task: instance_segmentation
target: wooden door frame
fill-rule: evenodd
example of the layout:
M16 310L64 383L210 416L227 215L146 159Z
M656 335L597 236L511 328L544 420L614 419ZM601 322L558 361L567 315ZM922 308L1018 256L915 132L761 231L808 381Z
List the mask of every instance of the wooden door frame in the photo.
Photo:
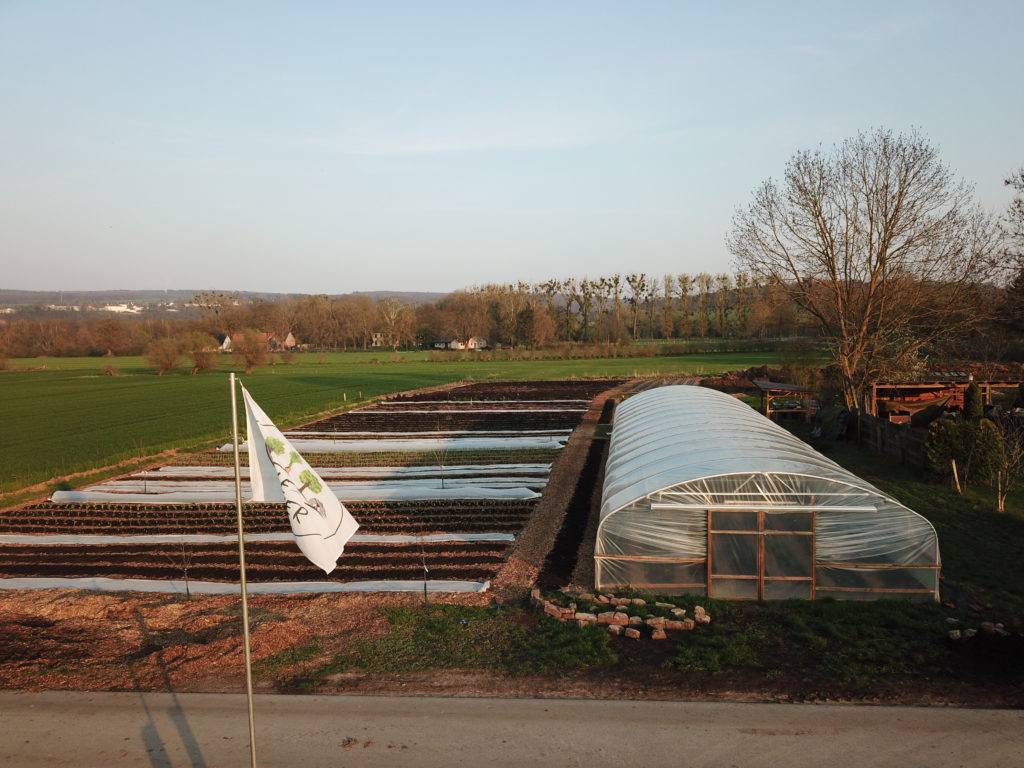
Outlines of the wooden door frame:
M773 582L790 581L810 582L810 599L816 599L815 553L816 541L817 508L725 507L709 507L707 525L707 593L709 597L717 597L714 593L713 583L716 578L713 569L713 554L712 540L715 535L757 535L757 573L749 576L724 575L717 577L726 580L748 581L757 580L756 598L724 598L728 599L751 599L764 600L764 587L766 579ZM809 536L811 540L809 577L765 577L765 540L767 535ZM715 512L749 512L757 514L757 530L715 530L713 524ZM781 514L809 514L811 518L810 531L767 531L765 526L768 513Z

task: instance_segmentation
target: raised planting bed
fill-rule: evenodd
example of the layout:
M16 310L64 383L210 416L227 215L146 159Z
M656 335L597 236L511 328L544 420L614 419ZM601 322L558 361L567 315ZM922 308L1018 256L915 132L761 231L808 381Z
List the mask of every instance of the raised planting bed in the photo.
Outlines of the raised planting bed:
M415 393L395 396L388 401L415 401L419 400L434 401L443 399L455 401L470 400L531 400L535 401L573 399L590 400L600 393L625 382L619 379L601 379L596 380L489 382L468 384L452 388L444 392L442 397L436 392Z
M235 505L225 504L162 505L102 504L65 505L44 503L13 510L0 517L0 534L115 534L130 535L161 534L230 534L236 531ZM516 533L526 524L536 501L464 500L437 502L426 501L354 502L345 505L360 524L360 533L369 534L460 532L491 532ZM243 508L245 533L270 533L290 530L284 504L245 504Z
M425 561L432 580L485 580L491 578L504 561L508 542L447 542L392 545L350 542L335 571L328 575L313 566L291 542L251 542L246 545L247 577L255 582L292 581L326 581L411 580L423 578ZM183 579L186 571L190 580L237 582L239 574L237 546L225 543L79 545L74 547L62 545L0 545L0 578L72 578L95 577L123 579Z
M554 411L524 410L447 412L438 410L419 412L404 410L378 408L351 412L322 420L304 427L302 431L331 432L433 432L448 431L505 432L571 429L579 423L583 411Z

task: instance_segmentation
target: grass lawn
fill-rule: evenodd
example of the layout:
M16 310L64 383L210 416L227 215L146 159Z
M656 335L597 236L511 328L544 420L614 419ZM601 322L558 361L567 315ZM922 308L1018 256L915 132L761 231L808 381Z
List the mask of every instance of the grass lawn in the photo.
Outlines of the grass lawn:
M230 439L230 414L227 372L233 370L227 357L223 369L190 376L180 370L157 377L141 357L127 358L42 358L9 360L7 370L0 373L0 419L7 437L0 445L0 496L27 486L121 461L146 457L170 448L192 448ZM325 410L337 409L363 398L461 380L512 380L617 377L627 378L648 374L682 375L715 373L780 362L776 353L713 353L666 357L574 360L427 362L427 353L352 352L327 354L320 363L315 355L298 355L296 363L262 367L241 379L266 412L282 427L294 426ZM113 366L117 375L103 375L106 367Z
M943 575L966 588L980 600L998 612L1015 615L1018 621L1024 622L1024 519L1024 490L1019 489L1008 496L1006 514L996 513L994 493L990 488L972 487L960 497L947 487L925 481L918 472L876 455L849 442L812 443L815 448L925 517L935 526L939 541Z

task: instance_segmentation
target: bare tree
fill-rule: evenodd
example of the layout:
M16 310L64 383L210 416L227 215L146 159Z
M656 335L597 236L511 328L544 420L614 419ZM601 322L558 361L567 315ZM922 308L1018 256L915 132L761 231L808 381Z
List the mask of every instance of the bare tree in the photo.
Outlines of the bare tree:
M1013 188L1016 193L1003 219L1003 227L1007 242L1007 254L1011 259L1011 266L1019 271L1024 269L1024 168L1022 168L1004 180L1005 184Z
M487 300L479 294L462 291L456 291L438 302L438 307L444 312L443 323L444 330L454 338L466 346L473 337L487 337L490 324Z
M237 365L244 366L245 374L251 374L254 367L266 364L270 356L268 343L264 334L253 329L248 329L241 334L236 335L232 340L232 349Z
M1006 415L997 422L1000 434L1001 444L996 460L995 478L997 511L1001 513L1006 512L1006 500L1009 494L1020 482L1024 475L1024 423L1019 414L1012 413Z
M385 342L395 352L399 346L415 343L415 314L411 307L396 297L387 297L378 302L377 309L384 335Z
M676 277L677 291L679 298L681 314L680 319L680 329L679 334L681 338L688 338L691 333L690 302L690 298L694 283L693 279L689 274L681 273Z
M182 348L192 361L193 366L190 372L193 375L203 370L211 370L217 368L217 352L218 346L216 340L211 335L199 331L195 331L185 335L182 340Z
M626 283L630 290L630 294L626 301L631 306L632 316L632 328L631 333L634 340L638 339L638 329L640 308L645 299L648 287L647 278L646 274L642 273L632 273L625 277Z
M736 213L727 243L739 266L761 280L779 284L793 302L815 321L830 342L847 406L861 405L863 392L875 381L911 364L931 344L958 333L978 321L982 309L974 299L976 285L991 277L997 240L992 220L974 203L972 187L953 177L929 142L916 132L898 135L881 128L846 140L829 155L819 151L798 151L789 162L781 185L770 179L757 188L749 207Z
M178 339L171 337L156 338L148 344L145 351L145 356L151 367L155 368L159 377L165 372L178 368L182 354L181 343Z

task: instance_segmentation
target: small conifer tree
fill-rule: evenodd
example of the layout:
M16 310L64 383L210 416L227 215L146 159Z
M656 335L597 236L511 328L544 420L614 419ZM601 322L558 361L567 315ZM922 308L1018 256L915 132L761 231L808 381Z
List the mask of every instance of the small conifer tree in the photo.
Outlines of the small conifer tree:
M965 420L974 423L979 423L984 414L984 410L981 392L977 383L972 381L965 391L963 415Z

